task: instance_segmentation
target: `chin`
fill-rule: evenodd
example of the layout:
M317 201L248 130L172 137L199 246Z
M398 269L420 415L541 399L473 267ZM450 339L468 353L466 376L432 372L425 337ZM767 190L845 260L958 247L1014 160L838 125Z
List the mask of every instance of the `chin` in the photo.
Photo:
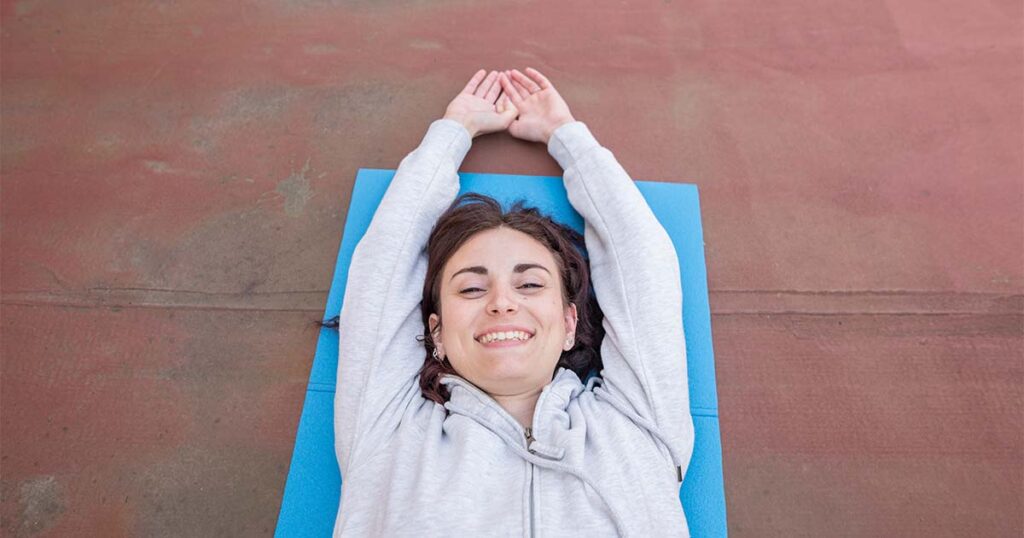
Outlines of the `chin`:
M504 382L524 382L543 381L545 384L551 380L556 364L542 364L523 362L513 360L509 360L499 364L492 364L487 371L489 378L495 381Z

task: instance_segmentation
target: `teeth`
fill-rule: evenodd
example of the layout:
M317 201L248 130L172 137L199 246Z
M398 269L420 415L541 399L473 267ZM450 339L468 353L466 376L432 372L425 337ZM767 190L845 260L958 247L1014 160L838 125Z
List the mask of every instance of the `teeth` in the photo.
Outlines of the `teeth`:
M501 341L513 339L526 340L531 337L526 333L521 331L507 331L505 332L499 332L487 334L480 338L481 343L489 343L495 341Z

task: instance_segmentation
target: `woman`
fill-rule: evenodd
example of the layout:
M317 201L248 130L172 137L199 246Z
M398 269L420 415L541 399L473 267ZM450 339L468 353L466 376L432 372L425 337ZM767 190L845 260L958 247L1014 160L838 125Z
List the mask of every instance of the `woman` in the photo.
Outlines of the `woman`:
M444 117L432 123L419 147L402 161L366 233L354 251L339 323L339 362L335 412L336 453L343 479L341 503L334 531L335 536L688 536L688 530L677 492L693 448L693 428L689 410L678 263L672 243L626 172L578 120L547 78L529 67L526 72L478 72L448 107ZM518 207L506 215L484 196L455 200L459 187L458 169L474 137L507 129L515 137L544 144L563 169L569 202L584 217L589 266L571 244L571 233L561 233L544 218ZM604 316L600 375L581 382L587 365L566 357L586 357L599 342L579 342L577 331L596 334L583 315L590 278Z

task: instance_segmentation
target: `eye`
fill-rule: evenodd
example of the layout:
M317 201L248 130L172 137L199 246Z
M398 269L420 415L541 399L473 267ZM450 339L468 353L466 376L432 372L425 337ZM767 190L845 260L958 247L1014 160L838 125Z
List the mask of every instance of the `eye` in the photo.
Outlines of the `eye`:
M486 291L480 288L473 287L469 288L462 289L459 293L473 293ZM522 288L543 288L544 286L540 284L532 283L526 283L519 287Z

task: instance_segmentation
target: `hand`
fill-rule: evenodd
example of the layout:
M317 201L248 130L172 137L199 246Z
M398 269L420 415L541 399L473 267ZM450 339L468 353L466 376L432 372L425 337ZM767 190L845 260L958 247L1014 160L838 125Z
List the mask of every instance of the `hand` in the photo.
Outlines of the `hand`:
M575 121L566 103L548 79L538 71L528 67L526 70L529 77L517 70L503 72L499 79L505 93L511 100L511 105L518 110L519 117L509 125L508 130L514 137L530 141L547 143L552 133L563 124Z
M501 85L497 83L498 71L491 71L489 75L482 68L470 80L463 90L448 105L444 118L458 121L463 124L472 137L507 129L518 113L507 96L502 95L500 99Z

